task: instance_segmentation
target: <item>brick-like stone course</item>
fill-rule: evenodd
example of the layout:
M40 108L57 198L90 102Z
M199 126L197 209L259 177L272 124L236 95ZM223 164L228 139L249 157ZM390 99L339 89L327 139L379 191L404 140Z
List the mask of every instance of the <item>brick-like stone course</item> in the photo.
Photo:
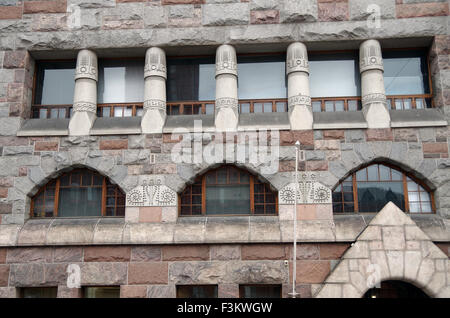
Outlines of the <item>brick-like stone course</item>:
M84 247L84 261L87 262L125 262L130 260L131 248L129 247Z

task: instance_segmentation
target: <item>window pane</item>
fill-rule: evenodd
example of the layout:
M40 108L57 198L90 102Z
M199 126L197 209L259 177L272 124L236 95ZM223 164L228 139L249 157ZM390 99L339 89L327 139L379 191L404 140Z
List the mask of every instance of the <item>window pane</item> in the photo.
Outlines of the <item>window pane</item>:
M94 216L101 216L102 200L102 188L77 188L60 188L59 201L58 216L65 217Z
M84 290L84 298L120 298L120 287L85 287Z
M349 53L338 53L334 54L311 54L309 58L310 77L311 97L325 97L360 96L360 86L359 59L357 54Z
M218 296L218 290L217 285L185 285L183 286L177 286L177 298L217 298Z
M21 289L22 297L25 298L56 298L57 296L57 287L26 287L28 288L23 288Z
M432 209L431 202L422 202L422 213L431 213L432 211Z
M377 181L379 180L378 171L378 165L372 165L367 168L368 176L368 181Z
M240 286L240 297L243 298L281 298L281 286L279 285L262 285L260 286L254 285L252 286Z
M144 60L122 59L124 60L99 60L98 103L115 103L138 102L143 102L144 84Z
M287 97L287 92L285 70L285 56L281 55L277 56L265 56L259 57L255 56L249 57L238 57L238 72L239 76L238 87L238 93L239 99L262 99L285 98Z
M402 182L359 182L358 185L358 204L360 212L378 212L390 201L397 205L400 209L404 210L404 203L403 186Z
M429 93L428 74L428 68L426 58L426 52L419 50L404 50L400 51L389 51L383 52L384 76L384 80L386 95L398 95L421 94Z
M37 63L36 82L36 97L35 104L50 105L73 104L73 100L75 83L74 79L75 73L75 61L71 62L47 62Z
M363 169L362 169L356 172L356 180L359 181L367 181L367 169L365 168Z
M391 179L390 172L390 168L387 167L382 165L379 165L380 175L380 180L383 181L387 181Z
M186 59L170 58L167 61L167 70L168 74L167 83L167 101L194 101L215 100L215 65L214 58L210 58L190 58Z
M250 214L250 189L249 185L229 185L225 186L206 186L206 210L207 214Z

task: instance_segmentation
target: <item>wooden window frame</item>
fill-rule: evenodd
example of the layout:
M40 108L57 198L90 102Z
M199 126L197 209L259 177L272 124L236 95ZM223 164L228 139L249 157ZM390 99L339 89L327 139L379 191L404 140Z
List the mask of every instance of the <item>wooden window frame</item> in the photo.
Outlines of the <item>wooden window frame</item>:
M260 181L257 176L245 170L232 165L223 165L219 167L208 171L196 178L195 182L187 186L183 191L178 194L178 217L218 217L241 216L278 216L278 192L272 190L267 182ZM250 198L250 213L246 214L240 214L236 213L230 214L208 214L206 210L206 179L208 175L215 173L219 170L225 168L235 169L241 173L245 173L249 176ZM192 186L201 186L201 194L193 194L196 195L201 195L201 214L193 214L192 210L192 206L200 206L200 204L193 204L192 195ZM260 184L264 186L264 192L258 192L257 195L264 195L264 203L255 203L255 185ZM190 189L189 194L185 194L186 196L190 196L190 204L182 204L182 197L186 190ZM264 213L255 213L255 205L264 205ZM266 202L266 196L268 193L273 195L275 199L275 203ZM274 205L275 209L274 213L266 213L266 205ZM182 206L190 206L191 210L190 214L182 214ZM240 184L238 183L228 183L228 180L226 184ZM220 186L225 184L216 184Z
M357 184L356 175L358 171L362 170L374 165L382 165L391 169L395 170L402 175L402 180L392 180L392 174L391 176L391 180L381 181L366 181L369 182L402 182L403 186L403 194L405 203L405 207L404 212L408 214L415 215L426 215L435 214L436 212L434 193L424 182L409 174L404 171L396 166L392 164L381 162L376 162L361 166L358 170L354 171L339 182L339 184L335 187L341 186L345 182L349 182L351 181L346 181L351 175L352 179L352 184L353 196L354 212L333 212L333 214L338 215L361 214L370 214L377 213L380 211L362 212L359 211L358 200ZM408 191L407 182L407 178L409 178L419 186L423 187L424 190L429 194L430 198L431 208L431 212L410 212L409 205ZM342 209L344 203L351 203L349 202L345 202L343 196L343 187L341 187L342 201L337 202L342 205ZM334 193L335 190L331 191ZM334 206L335 202L332 203Z
M52 180L42 187L39 190L32 198L30 206L30 218L54 218L58 217L59 203L59 196L61 185L61 179L66 176L75 173L80 173L80 186L74 187L69 186L66 188L90 188L94 187L98 188L102 188L102 196L101 214L97 216L78 216L83 218L106 217L117 217L123 218L125 215L125 202L123 206L118 204L118 199L121 195L125 201L125 193L124 193L119 186L106 181L109 178L89 169L78 168L65 173L60 176L56 179ZM54 204L52 216L45 216L45 212L40 214L44 214L44 216L34 216L34 207L36 198L41 194L46 192L49 186L53 185L53 183L55 184L54 197ZM97 186L93 185L87 186L82 185L82 172L87 172L92 173L92 176L99 176L102 180L102 185ZM107 205L107 197L114 197L114 210L116 214L118 209L123 208L123 216L119 215L106 215L107 208L112 206ZM113 187L115 192L114 196L108 196L108 187ZM70 216L69 218L77 218L77 216Z

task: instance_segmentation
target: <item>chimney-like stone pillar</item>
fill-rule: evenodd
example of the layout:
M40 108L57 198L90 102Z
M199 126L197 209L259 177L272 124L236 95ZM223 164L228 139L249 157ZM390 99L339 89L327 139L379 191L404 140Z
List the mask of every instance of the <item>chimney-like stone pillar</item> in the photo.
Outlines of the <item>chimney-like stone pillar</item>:
M69 135L75 136L84 135L89 135L90 131L96 119L97 103L97 92L98 70L97 55L92 51L84 49L78 53L75 77L74 99L72 112L73 111L69 124Z
M237 71L237 60L235 48L230 45L221 45L216 52L216 87L215 110L215 126L217 131L236 131L238 126L239 117L238 106L238 86L237 82L238 78Z
M288 83L288 101L289 117L291 130L311 130L313 127L313 116L311 102L309 83L309 67L307 49L303 43L297 42L290 44L287 50L286 71Z
M360 46L360 62L361 84L362 106L363 113L368 125L368 128L390 128L390 115L387 106L385 91L383 74L384 70L381 50L381 46L377 40L365 40Z
M142 133L162 133L163 128L165 123L167 114L166 107L166 85L167 73L165 52L161 49L156 47L152 47L147 50L146 54L144 76L145 81L144 96L144 110L141 125Z

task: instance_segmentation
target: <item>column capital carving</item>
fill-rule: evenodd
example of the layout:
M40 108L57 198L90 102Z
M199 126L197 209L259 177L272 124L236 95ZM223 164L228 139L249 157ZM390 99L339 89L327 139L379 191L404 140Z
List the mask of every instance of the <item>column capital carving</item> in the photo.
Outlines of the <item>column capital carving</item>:
M361 100L363 108L373 103L381 103L386 106L387 106L386 94L376 93L372 93L374 94L369 94L362 96Z
M95 114L97 109L97 105L95 103L82 101L78 101L73 104L73 112L81 112L85 111L86 112L90 112Z
M360 56L360 71L361 73L365 71L374 69L384 71L382 55L380 43L376 40L365 40L360 46L359 54Z
M167 76L166 59L165 52L161 49L157 47L150 47L146 52L145 63L144 74L144 78L151 76L160 76L167 80Z
M237 76L237 61L236 52L233 46L229 45L222 45L216 49L216 76L223 74L231 74Z
M76 68L75 75L75 80L82 78L86 78L98 81L98 67L97 58L96 54L92 51L84 49L84 50L79 51L77 58Z
M304 72L309 74L309 64L308 59L307 50L306 46L302 43L298 42L294 42L288 46L287 52L286 67L286 74L288 75L293 72Z
M215 103L215 107L217 111L218 110L221 108L228 108L237 109L238 107L238 99L225 97L226 98L222 98L216 99Z

